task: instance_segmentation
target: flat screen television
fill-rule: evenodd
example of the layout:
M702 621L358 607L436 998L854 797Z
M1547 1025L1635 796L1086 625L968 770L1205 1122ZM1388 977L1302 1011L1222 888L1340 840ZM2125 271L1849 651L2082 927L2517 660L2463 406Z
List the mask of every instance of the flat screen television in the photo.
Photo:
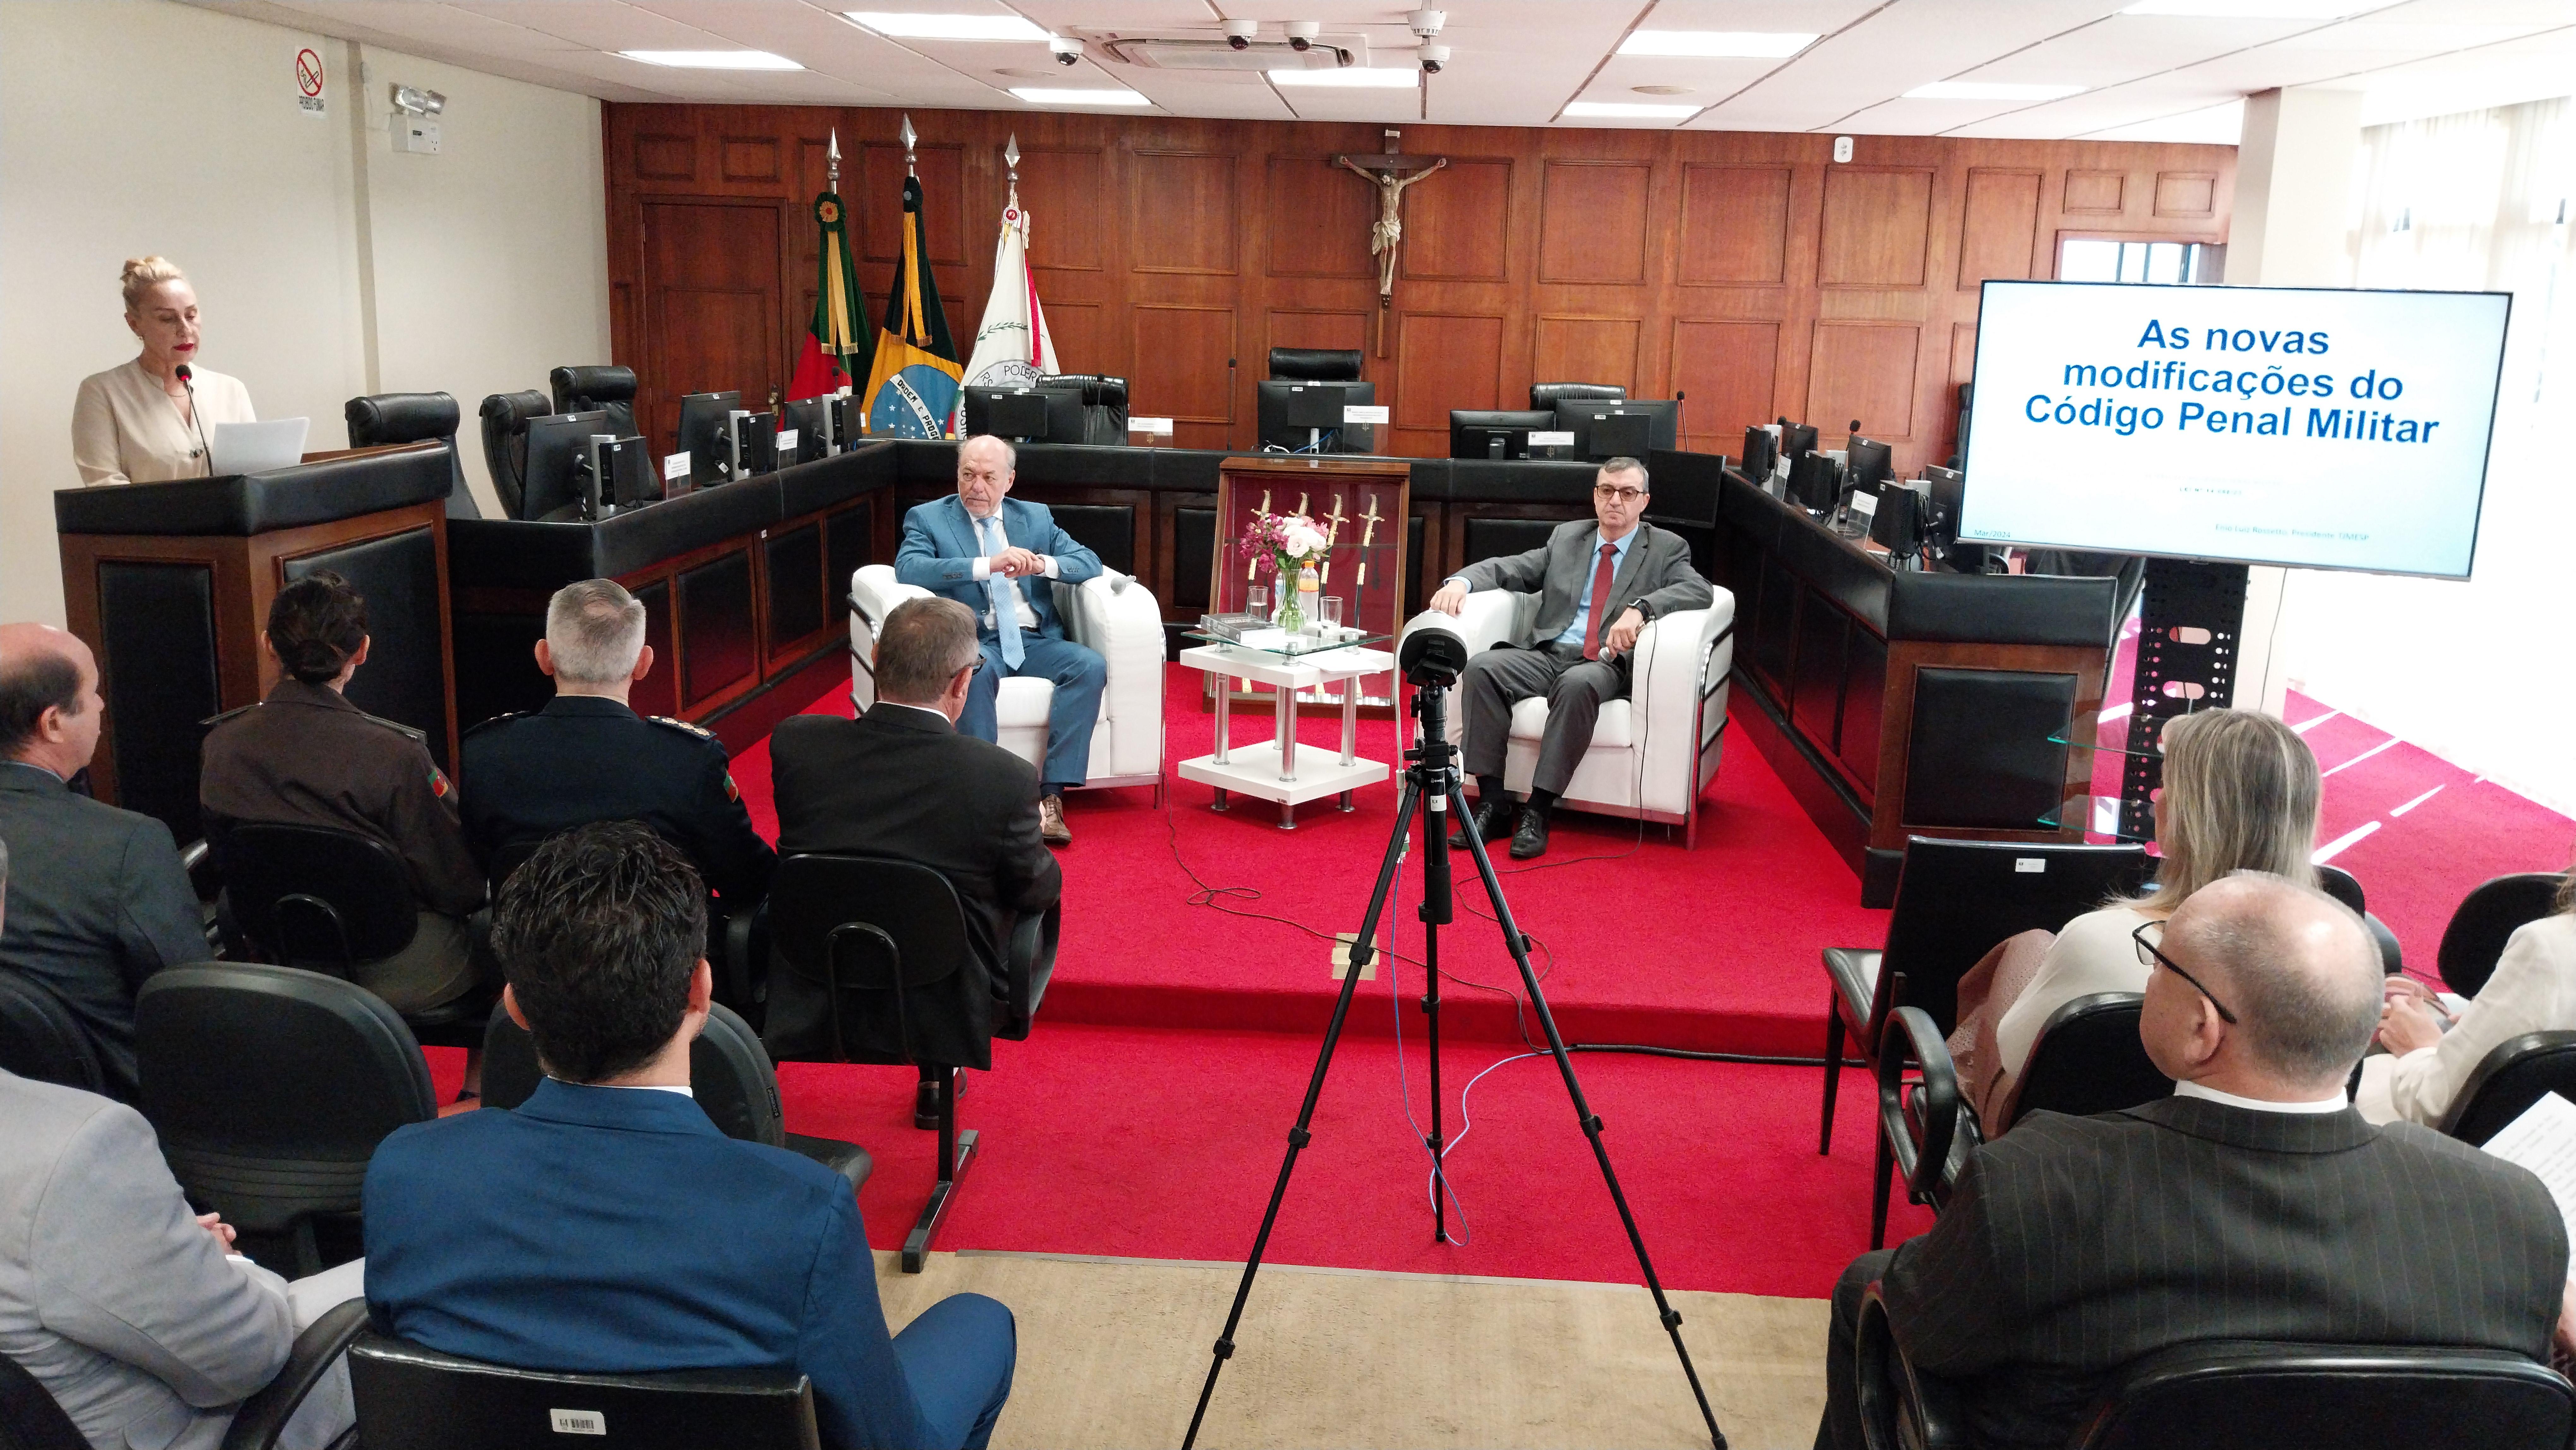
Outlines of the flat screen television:
M1371 425L1344 425L1344 407L1373 405L1376 400L1373 382L1308 382L1274 379L1259 382L1256 389L1257 429L1262 446L1301 451L1319 442L1324 452L1366 452L1374 445L1374 429Z
M1651 450L1677 447L1678 402L1670 399L1559 401L1556 406L1557 430L1573 432L1576 457L1598 461L1619 455L1645 459Z
M522 518L553 521L580 517L583 470L589 456L591 435L612 431L605 410L546 416L530 420L527 426L525 464L522 489Z
M1452 410L1449 415L1451 459L1526 459L1529 454L1529 433L1554 428L1554 410Z
M1969 477L1958 536L1979 542L2464 579L2471 571L2511 294L1990 281L1983 286L1964 472Z

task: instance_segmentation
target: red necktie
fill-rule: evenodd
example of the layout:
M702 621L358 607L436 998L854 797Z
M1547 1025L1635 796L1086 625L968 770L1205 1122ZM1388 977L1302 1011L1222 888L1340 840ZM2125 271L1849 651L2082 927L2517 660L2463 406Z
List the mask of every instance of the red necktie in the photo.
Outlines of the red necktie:
M1608 617L1608 605L1612 589L1616 548L1615 543L1603 543L1590 591L1592 616L1585 643L1584 656L1587 660L1598 660L1601 652L1601 641Z

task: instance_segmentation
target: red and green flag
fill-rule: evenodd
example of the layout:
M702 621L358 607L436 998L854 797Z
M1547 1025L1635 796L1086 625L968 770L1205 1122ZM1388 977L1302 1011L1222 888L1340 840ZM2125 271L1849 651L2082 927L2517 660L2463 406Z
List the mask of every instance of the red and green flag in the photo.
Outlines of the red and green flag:
M865 390L867 426L870 435L924 438L943 438L959 396L962 365L930 273L921 185L909 175L904 182L902 251Z
M791 401L829 395L853 384L851 359L861 348L857 311L860 299L853 260L846 237L844 204L836 192L826 190L817 194L812 210L819 228L817 300L808 335L801 347L786 396Z

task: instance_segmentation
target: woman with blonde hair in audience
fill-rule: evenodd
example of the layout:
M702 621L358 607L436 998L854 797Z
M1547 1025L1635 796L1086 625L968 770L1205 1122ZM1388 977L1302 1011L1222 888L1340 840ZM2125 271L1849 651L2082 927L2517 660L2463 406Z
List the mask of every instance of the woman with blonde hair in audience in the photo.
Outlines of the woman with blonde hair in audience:
M2162 922L2199 888L2238 870L2262 871L2313 887L2317 879L2312 863L2321 778L2315 757L2300 736L2276 717L2254 710L2218 709L2178 716L2162 732L2163 786L2153 808L2161 861L2154 887L2139 896L2116 899L2070 922L2060 933L2029 931L1998 945L1960 984L1960 1024L1951 1041L1964 1094L1990 1123L2051 1014L2070 1001L2099 992L2142 992L2148 973L2132 935L2147 922Z
M2390 977L2377 1042L2388 1054L2365 1057L2354 1105L2372 1123L2406 1120L2432 1125L2441 1119L2476 1066L2498 1045L2526 1033L2576 1028L2576 869L2571 869L2551 914L2515 930L2488 981L2455 1017L2431 988L2410 977Z
M72 425L73 458L83 486L155 482L206 476L211 472L207 444L219 424L257 421L247 390L239 380L195 365L201 340L198 299L184 273L165 257L149 256L125 261L120 278L125 323L142 347L136 359L84 379L78 389Z

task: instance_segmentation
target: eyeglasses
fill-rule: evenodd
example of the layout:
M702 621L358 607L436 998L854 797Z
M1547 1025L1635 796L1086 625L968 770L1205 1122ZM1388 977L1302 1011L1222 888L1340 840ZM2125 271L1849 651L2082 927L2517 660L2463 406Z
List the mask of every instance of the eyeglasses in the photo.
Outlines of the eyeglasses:
M1617 487L1602 485L1596 487L1594 492L1597 497L1606 501L1613 501L1623 504L1631 504L1647 496L1646 490L1629 487Z
M2233 1025L2239 1021L2222 1002L2202 984L2146 938L2146 932L2153 927L2161 938L2164 922L2149 921L2142 924L2131 934L2137 946L2141 964L2151 967L2161 966L2180 977L2207 999L2224 1022Z

